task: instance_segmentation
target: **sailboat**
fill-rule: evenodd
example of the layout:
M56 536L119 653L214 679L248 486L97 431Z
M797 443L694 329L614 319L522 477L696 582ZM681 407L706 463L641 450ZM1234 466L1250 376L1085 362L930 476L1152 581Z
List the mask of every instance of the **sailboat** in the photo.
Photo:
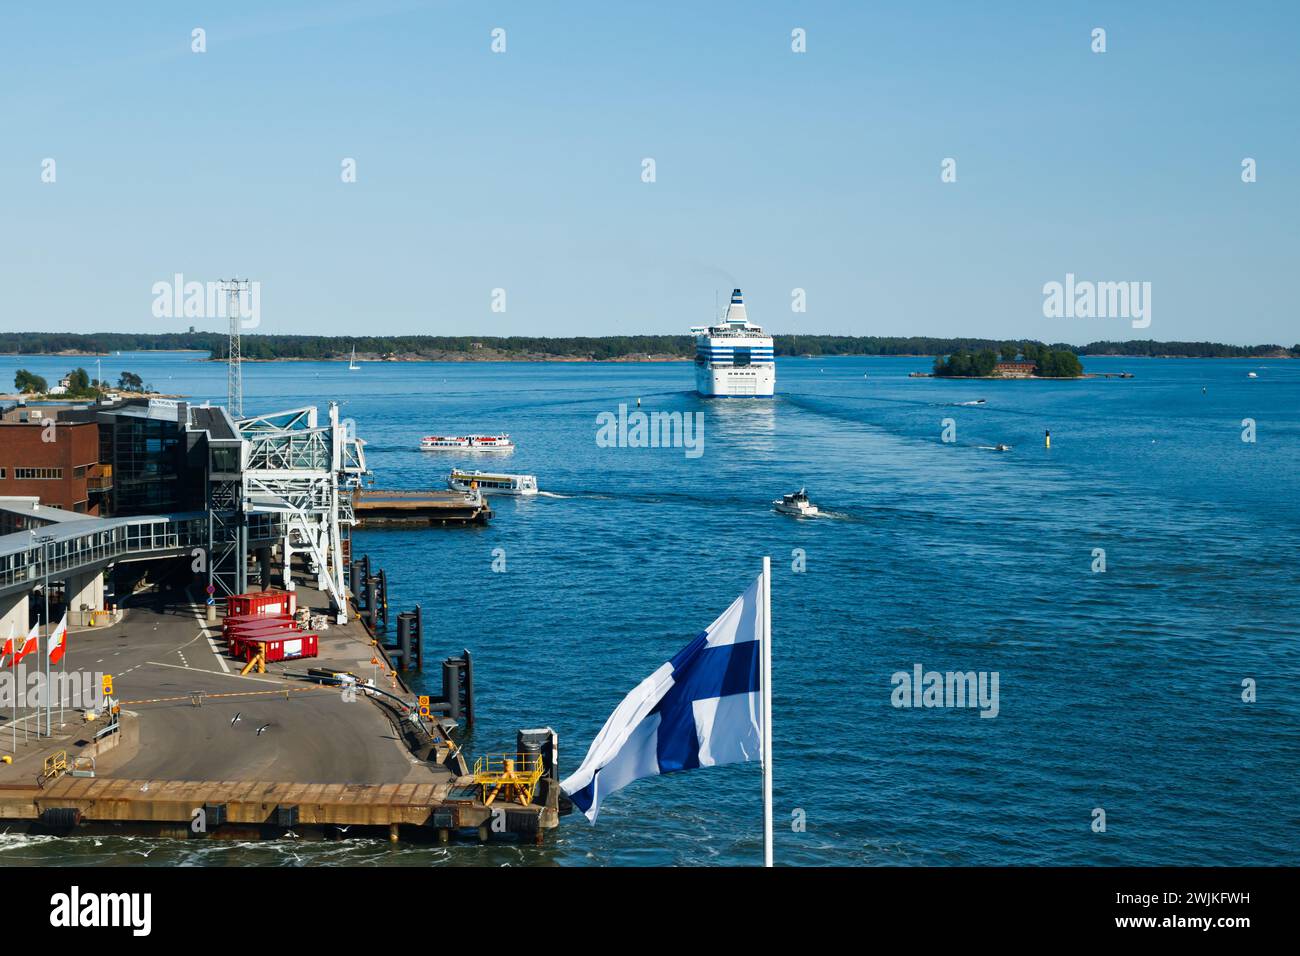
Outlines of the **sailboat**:
M349 366L349 371L355 371L359 370L359 365L357 365L355 355L355 345L352 350Z

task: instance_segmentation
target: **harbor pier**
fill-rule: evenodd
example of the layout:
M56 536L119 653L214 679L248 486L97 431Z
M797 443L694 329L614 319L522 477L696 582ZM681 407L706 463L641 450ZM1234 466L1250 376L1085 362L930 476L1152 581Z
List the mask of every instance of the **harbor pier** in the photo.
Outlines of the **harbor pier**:
M416 695L403 675L422 670L426 651L418 610L396 614L396 635L389 633L389 592L384 574L352 559L351 529L363 523L483 523L492 515L480 495L460 492L374 492L360 487L369 475L362 441L332 403L324 416L311 406L260 416L232 416L225 407L153 400L48 410L59 440L75 435L87 455L111 449L116 458L95 466L113 477L94 498L63 503L11 496L0 500L0 625L22 638L40 618L40 647L0 670L0 829L48 833L133 832L192 838L369 835L391 839L535 839L557 825L562 806L554 748L521 731L512 751L469 759L453 735L474 718L470 652L442 661L442 695ZM70 628L58 673L74 678L78 691L48 709L27 695L44 680L51 625L66 613ZM9 423L8 429L41 429L41 424ZM260 611L267 597L284 612ZM27 446L25 431L5 448Z
M9 721L25 717L1 706L0 750L14 759L0 766L0 827L61 835L124 832L188 838L335 837L346 827L350 836L445 842L459 835L481 840L509 838L540 842L545 832L559 824L558 768L535 752L488 756L471 765L451 735L455 721L437 717L406 685L384 648L359 619L321 631L317 659L290 661L244 677L228 656L219 625L207 625L200 606L175 593L144 596L116 625L73 632L68 643L66 670L109 677L118 711L86 723L80 709L54 707L54 736L37 737L35 721L15 735ZM324 606L324 594L299 589L301 606Z

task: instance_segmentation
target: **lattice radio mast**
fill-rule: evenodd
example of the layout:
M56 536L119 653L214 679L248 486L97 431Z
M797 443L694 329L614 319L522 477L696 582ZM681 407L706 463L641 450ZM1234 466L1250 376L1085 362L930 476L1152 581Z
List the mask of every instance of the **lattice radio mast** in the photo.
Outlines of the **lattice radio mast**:
M240 296L249 290L249 280L236 279L222 280L222 288L225 293L229 323L228 346L228 412L235 421L243 417L241 353L240 339L241 319Z

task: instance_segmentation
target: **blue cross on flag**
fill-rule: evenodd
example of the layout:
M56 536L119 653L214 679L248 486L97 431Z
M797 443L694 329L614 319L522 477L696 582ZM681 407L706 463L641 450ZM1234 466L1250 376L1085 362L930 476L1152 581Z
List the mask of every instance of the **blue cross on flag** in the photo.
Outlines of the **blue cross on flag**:
M709 766L762 759L762 712L760 677L761 638L764 633L762 575L700 635L631 691L612 714L594 740L581 766L561 783L561 788L594 824L602 799L639 778Z

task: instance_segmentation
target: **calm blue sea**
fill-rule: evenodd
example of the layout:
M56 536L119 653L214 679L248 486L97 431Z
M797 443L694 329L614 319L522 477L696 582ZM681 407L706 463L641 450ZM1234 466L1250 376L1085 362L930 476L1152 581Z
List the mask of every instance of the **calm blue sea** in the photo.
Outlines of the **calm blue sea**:
M267 411L336 399L364 437L377 488L440 488L452 464L535 473L547 497L499 500L489 527L357 532L354 548L388 571L394 605L423 605L432 653L475 652L479 718L471 751L512 749L515 729L549 724L560 733L562 766L570 771L621 696L697 634L748 585L766 553L773 561L776 859L779 864L1300 864L1300 725L1296 549L1300 524L1300 362L1086 359L1088 371L1132 371L1135 379L1040 382L908 379L928 358L781 359L775 401L704 400L694 396L690 364L369 364L350 374L344 362L246 365L246 410ZM207 846L129 839L59 841L0 836L0 863L755 864L761 861L760 769L743 764L636 782L606 802L598 826L572 815L545 847L408 848L368 842ZM704 414L705 450L598 448L595 416L641 398L643 409ZM973 709L895 709L891 674L923 669L998 672L999 715L988 720ZM104 378L135 370L157 389L223 401L226 367L189 354L106 356ZM418 451L424 433L507 430L519 444L509 460ZM803 486L829 516L805 522L774 514L771 499ZM0 383L22 366L56 379L74 359L0 357ZM1257 681L1257 701L1242 702L1244 679ZM505 549L506 572L492 572L493 549ZM956 442L940 441L945 418L956 422ZM1106 832L1092 832L1094 808L1105 809ZM1243 442L1243 419L1255 420L1256 442ZM1105 573L1094 572L1094 549L1105 549ZM796 548L806 554L806 571L791 570Z

